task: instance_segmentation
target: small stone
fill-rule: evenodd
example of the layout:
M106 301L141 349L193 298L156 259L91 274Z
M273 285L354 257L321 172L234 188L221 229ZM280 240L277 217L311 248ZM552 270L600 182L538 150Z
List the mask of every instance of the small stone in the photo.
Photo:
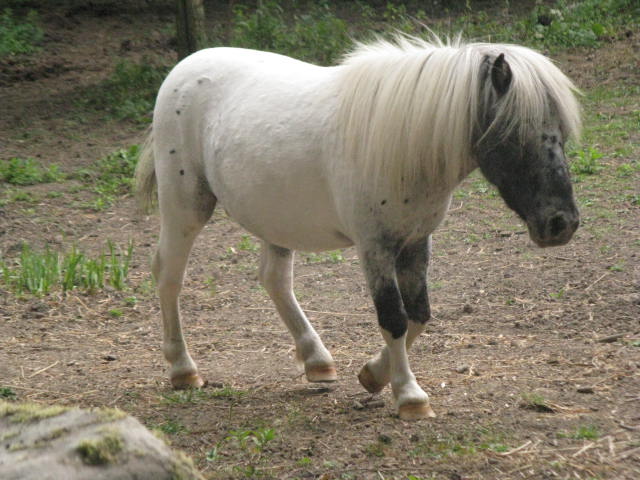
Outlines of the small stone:
M109 354L103 357L103 359L110 362L111 361L116 361L118 359L117 356Z
M470 370L470 367L467 365L459 365L455 370L456 372L461 374L466 373Z
M593 387L589 386L581 386L583 387L579 387L575 390L579 393L589 394L593 394L595 391Z
M352 405L355 410L364 410L365 407L364 406L362 403L356 400L355 400Z
M392 439L389 435L383 434L379 434L378 437L378 441L381 443L386 444L390 444L392 443Z
M473 308L471 305L467 304L466 303L463 307L463 313L465 313L469 314L473 313Z

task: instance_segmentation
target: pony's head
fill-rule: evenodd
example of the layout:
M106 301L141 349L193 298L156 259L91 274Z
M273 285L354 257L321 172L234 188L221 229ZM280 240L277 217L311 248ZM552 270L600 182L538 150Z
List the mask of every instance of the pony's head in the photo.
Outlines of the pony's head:
M484 176L497 187L506 204L526 222L531 239L541 247L563 245L569 241L579 225L579 213L574 199L564 147L567 138L578 133L580 125L578 105L574 97L575 86L549 60L537 53L521 47L508 46L507 53L487 54L481 64L480 85L482 105L479 109L479 119L475 133L473 154Z

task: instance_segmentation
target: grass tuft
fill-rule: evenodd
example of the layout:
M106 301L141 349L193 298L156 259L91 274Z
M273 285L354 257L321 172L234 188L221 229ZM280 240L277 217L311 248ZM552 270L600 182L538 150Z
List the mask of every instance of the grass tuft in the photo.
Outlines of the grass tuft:
M28 244L23 244L21 256L11 264L4 259L0 257L0 284L4 284L8 289L19 295L27 293L35 295L46 295L58 288L65 292L77 289L90 293L95 293L109 285L117 290L125 290L129 267L133 251L133 245L130 241L128 247L124 252L108 241L108 257L104 252L93 258L87 256L78 250L75 246L68 252L62 255L47 249L40 252L34 251Z
M64 179L64 175L57 165L51 165L47 168L43 167L39 162L32 158L22 158L14 157L7 160L0 160L0 182L4 182L9 184L22 186L43 183L49 183L59 181Z

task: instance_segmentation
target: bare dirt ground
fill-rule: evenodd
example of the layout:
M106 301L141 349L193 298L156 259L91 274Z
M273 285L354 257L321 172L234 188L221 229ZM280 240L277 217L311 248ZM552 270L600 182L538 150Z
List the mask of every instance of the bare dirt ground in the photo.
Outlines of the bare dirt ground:
M615 176L615 166L633 159L613 155L608 145L601 145L609 169L577 185L584 222L571 245L542 251L531 244L522 225L475 175L457 192L449 216L435 235L430 276L433 321L410 355L415 374L430 396L437 418L410 424L393 416L388 390L372 400L358 384L357 371L383 344L354 249L347 249L339 256L299 254L296 265L298 298L336 360L340 380L329 387L307 384L295 365L291 339L256 279L258 253L240 228L218 211L196 242L182 296L184 324L192 354L209 384L201 393L176 394L170 389L160 348L159 312L147 265L157 238L158 218L136 215L132 198L123 198L107 211L91 212L79 206L88 193L71 182L24 187L38 199L35 203L9 202L0 208L0 252L7 258L15 257L23 241L63 251L75 243L84 251L99 251L108 237L121 244L132 238L135 250L129 290L19 298L0 287L0 386L12 389L20 400L88 406L115 406L164 431L174 446L188 452L209 478L436 479L586 478L640 479L640 207L624 195L639 191L638 173L621 184ZM173 57L163 30L168 22L155 16L97 17L52 15L44 17L48 36L44 52L26 64L0 64L0 157L33 157L71 172L118 148L140 142L141 127L104 120L98 113L78 115L74 100L108 74L116 58ZM585 88L613 84L639 86L636 38L620 38L601 50L570 52L560 58L561 66ZM608 118L625 112L605 102L589 106ZM639 133L631 131L625 140L638 155ZM270 429L276 434L272 441L262 438ZM45 195L55 189L62 197Z

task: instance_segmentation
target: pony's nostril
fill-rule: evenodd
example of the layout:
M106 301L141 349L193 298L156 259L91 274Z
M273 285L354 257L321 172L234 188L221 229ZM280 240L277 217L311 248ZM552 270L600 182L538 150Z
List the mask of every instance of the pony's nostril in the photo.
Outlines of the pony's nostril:
M549 232L552 237L556 237L566 229L568 225L563 214L556 214L549 222Z

